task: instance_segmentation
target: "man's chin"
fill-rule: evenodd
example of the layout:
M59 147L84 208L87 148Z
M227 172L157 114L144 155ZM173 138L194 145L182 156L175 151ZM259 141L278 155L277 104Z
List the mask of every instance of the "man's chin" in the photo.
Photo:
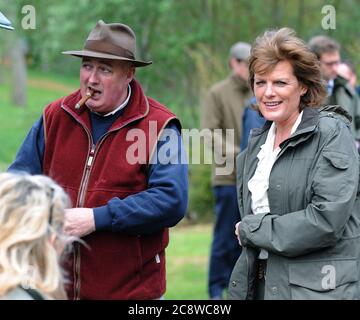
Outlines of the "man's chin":
M95 112L99 112L101 111L98 111L102 109L98 106L91 104L86 104L87 107L90 111Z
M100 114L106 114L110 112L111 112L111 110L109 111L104 111L104 108L102 106L98 106L90 104L91 105L87 105L88 109L92 112Z

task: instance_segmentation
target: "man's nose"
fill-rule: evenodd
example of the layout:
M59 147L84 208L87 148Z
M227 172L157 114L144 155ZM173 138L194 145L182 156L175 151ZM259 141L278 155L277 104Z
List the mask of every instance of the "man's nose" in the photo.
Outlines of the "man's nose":
M333 72L337 73L338 72L339 64L333 64L332 67Z
M94 68L90 73L88 81L91 83L97 83L99 82L98 73L96 68Z

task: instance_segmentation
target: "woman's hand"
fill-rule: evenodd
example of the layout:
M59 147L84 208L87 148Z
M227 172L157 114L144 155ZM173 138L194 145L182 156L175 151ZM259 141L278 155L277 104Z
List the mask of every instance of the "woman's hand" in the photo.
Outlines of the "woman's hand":
M239 221L235 226L235 234L238 240L240 246L242 246L240 238L239 230L240 228L241 221Z

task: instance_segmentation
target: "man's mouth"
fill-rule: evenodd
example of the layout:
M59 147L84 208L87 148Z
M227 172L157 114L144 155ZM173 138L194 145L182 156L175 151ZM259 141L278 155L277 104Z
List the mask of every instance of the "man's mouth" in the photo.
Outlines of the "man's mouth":
M92 87L87 88L92 92L91 97L94 98L95 98L102 94L102 91L96 89Z

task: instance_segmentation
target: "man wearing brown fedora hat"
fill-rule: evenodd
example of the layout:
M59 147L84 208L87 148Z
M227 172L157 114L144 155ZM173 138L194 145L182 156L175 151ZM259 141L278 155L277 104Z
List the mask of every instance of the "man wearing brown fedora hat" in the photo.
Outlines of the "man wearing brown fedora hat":
M169 241L168 228L178 223L186 212L188 193L187 166L180 132L181 126L175 115L157 101L145 95L140 84L134 77L136 68L152 64L135 59L136 40L133 30L126 25L119 23L107 24L100 20L90 33L82 50L63 53L82 58L79 90L46 106L42 116L30 131L9 170L25 171L35 174L46 174L59 183L70 195L74 207L66 211L65 232L83 238L87 246L74 245L73 252L66 261L70 284L67 291L70 299L157 299L163 297L165 290L165 250Z

